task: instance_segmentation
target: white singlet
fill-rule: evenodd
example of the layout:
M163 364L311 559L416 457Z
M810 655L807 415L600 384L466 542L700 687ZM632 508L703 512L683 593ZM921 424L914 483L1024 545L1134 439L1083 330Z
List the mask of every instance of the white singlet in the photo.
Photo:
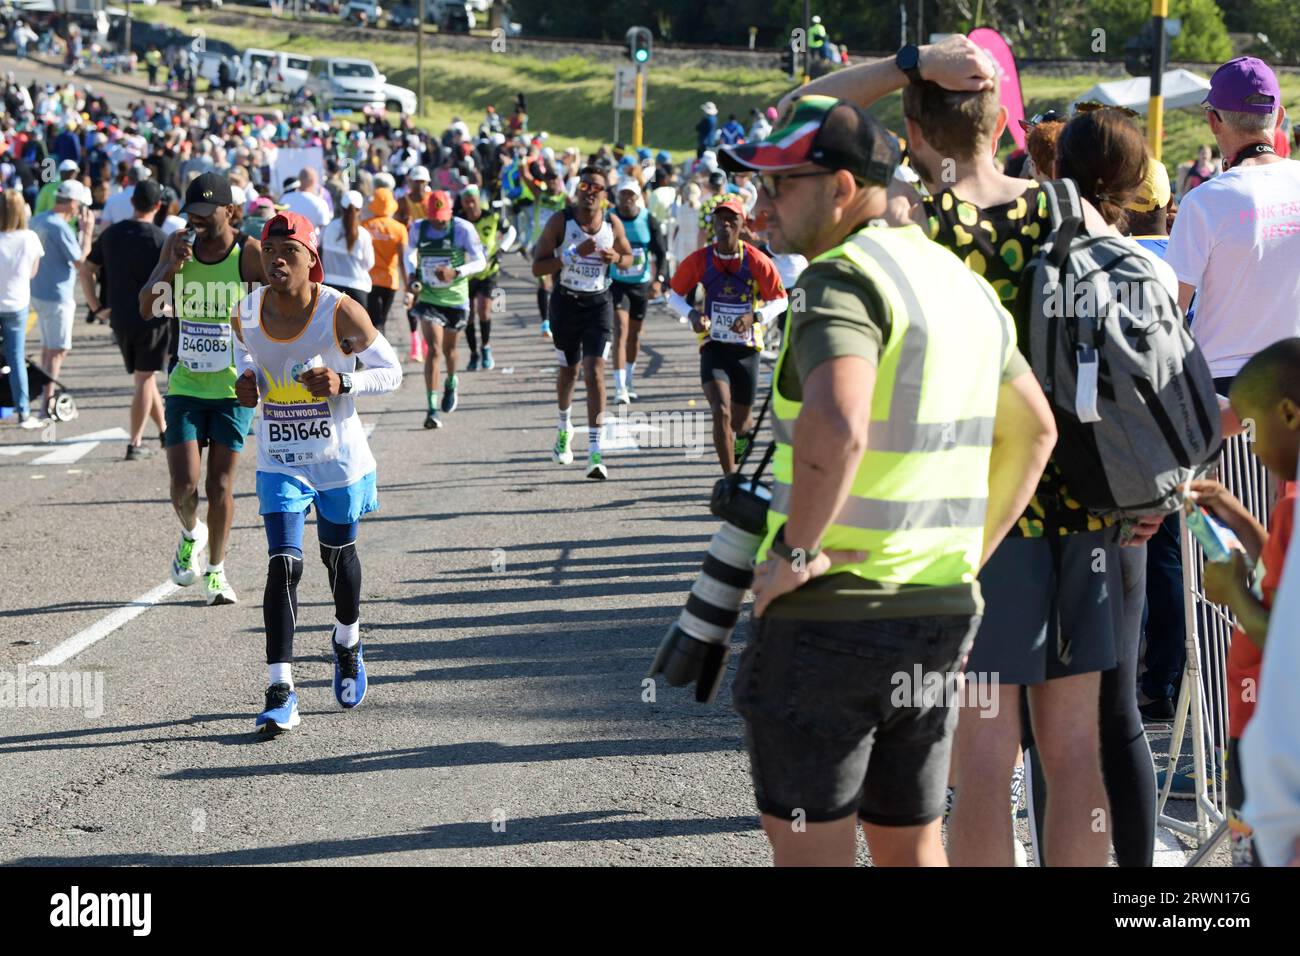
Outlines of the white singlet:
M305 369L324 366L340 373L356 371L356 351L362 350L359 342L348 354L341 349L336 330L336 313L345 295L325 285L318 285L318 303L303 331L289 341L271 337L262 325L261 314L268 287L261 287L240 301L239 322L244 346L256 366L261 402L261 418L258 430L257 470L296 476L319 491L351 485L377 468L351 394L316 399L296 378Z
M560 272L559 285L571 291L586 294L597 293L607 290L610 283L609 264L597 255L579 256L573 265L565 264ZM596 250L613 248L613 233L608 216L604 216L599 230L593 234L586 233L571 212L565 212L565 230L559 248L560 255L571 246L579 246L588 239L595 240Z

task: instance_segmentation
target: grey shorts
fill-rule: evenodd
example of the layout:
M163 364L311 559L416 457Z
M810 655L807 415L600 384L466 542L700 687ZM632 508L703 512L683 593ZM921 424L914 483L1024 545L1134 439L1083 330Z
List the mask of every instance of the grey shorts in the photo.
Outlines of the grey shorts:
M429 303L417 303L411 310L421 320L431 322L451 331L461 331L466 327L469 315L468 307L443 306Z
M1000 544L978 577L985 605L983 618L968 664L968 672L1005 684L1032 685L1058 678L1108 670L1117 664L1117 625L1115 612L1123 600L1122 559L1116 528L1067 535L1059 538L1059 568L1047 538L1007 538Z
M72 346L72 333L75 314L75 300L53 302L31 298L31 305L37 316L43 347L55 350L70 350Z
M733 691L734 707L746 720L746 742L758 807L761 813L786 819L825 823L855 814L866 822L883 826L919 826L937 819L943 814L952 738L957 719L956 694L912 694L917 673L938 675L951 687L978 625L978 617L946 616L862 621L808 621L770 617L751 621L751 637L741 657Z

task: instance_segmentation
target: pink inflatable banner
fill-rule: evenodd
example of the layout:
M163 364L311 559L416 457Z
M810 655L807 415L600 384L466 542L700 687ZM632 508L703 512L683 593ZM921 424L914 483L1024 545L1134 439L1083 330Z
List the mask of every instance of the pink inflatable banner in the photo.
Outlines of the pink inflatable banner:
M1000 102L1008 111L1008 128L1018 148L1025 148L1025 132L1020 126L1018 121L1024 118L1023 97L1014 56L1009 46L1000 33L988 27L978 27L969 34L969 38L988 53L996 65L999 75Z

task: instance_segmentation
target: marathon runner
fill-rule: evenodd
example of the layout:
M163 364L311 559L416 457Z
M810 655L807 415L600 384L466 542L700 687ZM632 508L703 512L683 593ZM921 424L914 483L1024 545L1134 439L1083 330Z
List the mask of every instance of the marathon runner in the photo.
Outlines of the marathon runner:
M752 438L751 412L757 390L759 355L763 346L763 329L786 310L787 295L771 259L739 237L744 224L744 206L739 195L724 195L714 207L713 228L717 238L713 245L697 250L683 261L670 282L669 309L686 318L701 340L700 367L704 393L711 407L715 448L724 473L732 473ZM702 284L704 291L704 312L697 311L687 299Z
M468 186L458 197L460 218L474 226L483 249L487 264L483 270L469 279L468 294L472 304L465 331L470 354L467 370L474 371L481 367L485 370L492 370L495 365L490 345L491 323L490 312L496 277L500 270L499 255L510 250L516 238L514 227L504 221L496 209L484 210L478 186ZM481 335L481 353L477 336ZM476 317L478 326L476 335Z
M224 573L224 558L234 511L233 488L235 471L253 413L239 405L234 390L236 376L230 318L248 283L265 283L259 240L238 234L231 224L235 214L230 184L223 174L211 171L197 176L186 190L183 212L189 227L168 236L155 269L140 294L141 316L157 316L169 304L177 322L175 363L169 373L165 403L165 441L171 484L171 499L183 529L171 567L171 580L182 587L194 584L198 574L198 554L207 548L208 560L203 578L207 605L234 604L238 600ZM198 521L198 486L202 473L201 448L209 448L206 487L208 524Z
M638 397L634 387L634 377L642 327L648 301L659 297L666 269L665 254L660 239L660 225L641 203L642 191L634 179L624 179L617 187L615 214L622 223L633 252L632 266L625 270L611 265L611 286L617 323L614 351L615 403L626 404Z
M606 185L603 173L592 165L580 171L575 205L549 220L534 251L533 274L540 277L558 274L558 286L550 301L550 317L558 366L557 378L558 430L551 456L556 463L569 464L573 462L571 405L580 357L584 366L587 396L588 426L588 479L605 480L608 474L600 452L600 432L605 406L604 364L610 352L613 311L609 290L609 267L630 268L633 257L621 220L605 216L602 205Z
M273 734L299 725L298 700L292 676L293 641L298 615L297 587L303 571L303 536L306 511L315 506L320 553L328 575L335 608L331 645L334 656L333 692L339 705L348 710L360 704L367 691L367 678L359 629L361 567L355 544L362 515L378 509L376 465L355 407L355 395L386 393L400 387L402 375L398 357L386 339L376 331L362 305L322 283L324 274L310 221L288 211L268 220L262 234L262 260L269 284L241 300L235 322L239 376L236 386L239 403L250 411L263 402L258 440L256 487L268 543L269 560L263 610L268 678L264 710L256 717L255 730Z
M561 177L556 169L548 166L544 169L533 170L538 173L537 178L530 181L535 198L531 208L532 214L530 231L525 245L527 249L535 250L547 224L556 213L563 212L567 204L567 198ZM542 317L541 334L547 338L553 338L549 315L549 302L552 291L553 280L551 276L538 276L537 302Z
M424 369L428 406L424 427L432 430L443 426L437 412L450 413L458 406L457 354L456 347L459 332L466 327L469 316L468 277L481 271L487 264L476 230L472 224L453 215L452 198L444 191L434 191L429 197L426 209L427 217L411 229L408 244L408 263L413 273L408 283L417 300L413 312L421 322L421 330L426 346ZM440 352L447 363L440 404L436 385Z
M404 226L410 234L416 232L416 224L426 218L427 203L431 191L429 170L424 165L416 165L406 176L406 191L400 199L396 220ZM418 362L425 362L427 358L427 346L424 338L419 329L419 321L413 308L408 306L407 315L411 336L408 360Z

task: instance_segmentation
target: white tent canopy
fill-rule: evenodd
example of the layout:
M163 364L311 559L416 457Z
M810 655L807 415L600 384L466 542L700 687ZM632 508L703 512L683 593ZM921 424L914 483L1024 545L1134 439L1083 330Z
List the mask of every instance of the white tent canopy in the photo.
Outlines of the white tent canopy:
M1137 77L1128 79L1100 83L1076 98L1075 102L1092 101L1108 105L1124 106L1145 115L1149 105L1150 77ZM1176 69L1164 73L1162 81L1162 92L1166 109L1173 109L1196 106L1203 102L1210 87L1209 80L1185 69Z

